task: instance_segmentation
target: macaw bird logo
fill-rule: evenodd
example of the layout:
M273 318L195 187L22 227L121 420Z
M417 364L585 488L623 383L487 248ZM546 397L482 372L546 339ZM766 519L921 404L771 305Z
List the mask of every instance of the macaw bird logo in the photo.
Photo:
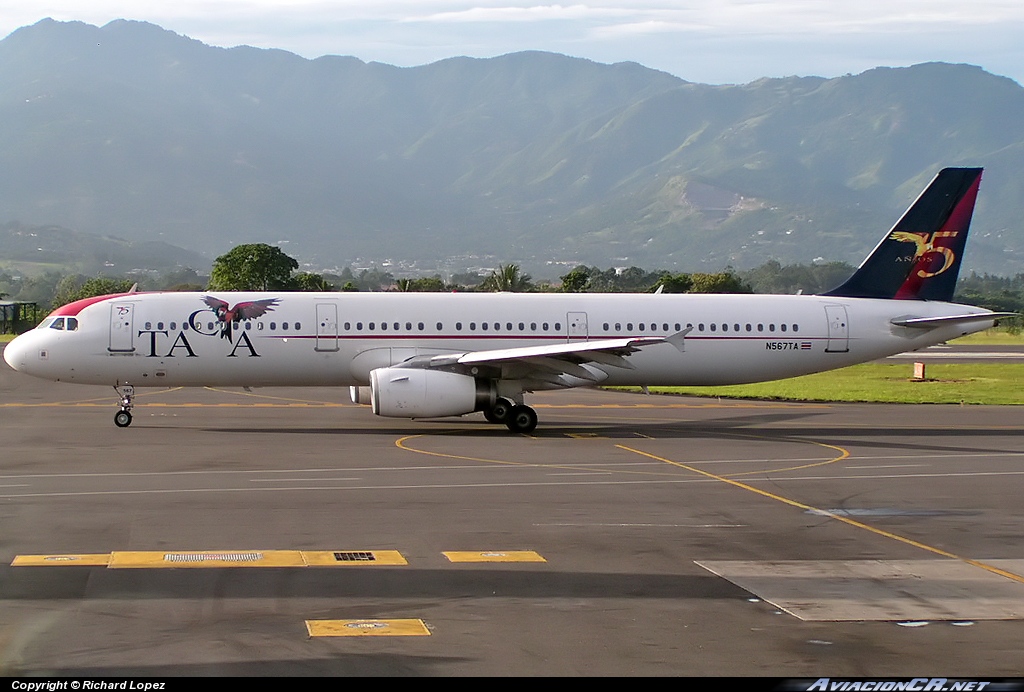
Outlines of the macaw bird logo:
M935 246L936 238L955 237L959 231L939 231L931 234L925 233L924 234L905 231L895 231L890 234L889 239L904 242L914 243L915 251L911 261L917 263L920 258L929 253L936 253L942 255L944 263L935 271L927 271L924 267L918 270L917 275L922 278L928 278L943 273L954 263L955 254L949 247Z
M202 300L216 315L221 325L221 338L231 341L232 337L232 323L257 318L273 310L273 306L280 301L275 298L237 303L233 308L226 302L211 296L203 296Z

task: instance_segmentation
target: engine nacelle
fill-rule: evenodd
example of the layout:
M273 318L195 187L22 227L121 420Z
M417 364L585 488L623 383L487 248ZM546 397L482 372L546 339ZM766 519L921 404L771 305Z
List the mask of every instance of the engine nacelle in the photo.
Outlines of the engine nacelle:
M496 387L493 382L462 374L436 370L392 367L375 369L370 374L373 413L381 416L411 418L453 416L491 408L497 397Z

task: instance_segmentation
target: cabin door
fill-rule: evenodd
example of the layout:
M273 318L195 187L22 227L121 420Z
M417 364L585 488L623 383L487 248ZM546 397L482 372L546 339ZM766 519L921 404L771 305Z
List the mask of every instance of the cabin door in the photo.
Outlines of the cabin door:
M108 348L109 352L129 353L134 352L134 303L111 303L109 344Z
M316 308L316 318L317 330L315 350L319 352L335 352L339 350L338 339L338 308L336 303L317 303Z
M849 351L849 333L848 318L846 308L840 305L826 305L825 309L828 328L828 340L825 352L844 353Z
M587 313L583 312L569 312L567 315L567 333L568 341L577 341L581 340L585 341L589 338Z

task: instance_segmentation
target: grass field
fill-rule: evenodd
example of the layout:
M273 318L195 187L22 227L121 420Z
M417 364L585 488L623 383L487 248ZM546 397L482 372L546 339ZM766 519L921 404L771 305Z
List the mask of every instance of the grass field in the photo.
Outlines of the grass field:
M1024 405L1024 363L944 363L927 365L927 380L914 382L912 362L899 363L868 363L833 371L772 382L722 387L650 387L652 393L708 397L804 401L965 404Z

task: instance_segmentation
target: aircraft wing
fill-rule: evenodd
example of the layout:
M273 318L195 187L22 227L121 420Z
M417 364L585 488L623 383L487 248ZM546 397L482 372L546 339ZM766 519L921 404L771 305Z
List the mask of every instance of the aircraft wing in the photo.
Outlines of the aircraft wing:
M891 320L892 325L906 327L928 329L959 323L967 324L976 322L993 321L1003 318L1016 317L1018 313L1002 312L990 312L988 313L973 313L960 315L933 317L904 317Z
M640 337L563 343L548 345L447 354L431 357L424 365L430 368L441 368L455 366L476 366L501 368L503 377L536 381L557 386L569 387L601 381L606 375L602 370L587 366L591 363L634 370L634 366L625 357L646 347L664 343L670 344L682 351L685 336L693 329L689 328L667 337Z

